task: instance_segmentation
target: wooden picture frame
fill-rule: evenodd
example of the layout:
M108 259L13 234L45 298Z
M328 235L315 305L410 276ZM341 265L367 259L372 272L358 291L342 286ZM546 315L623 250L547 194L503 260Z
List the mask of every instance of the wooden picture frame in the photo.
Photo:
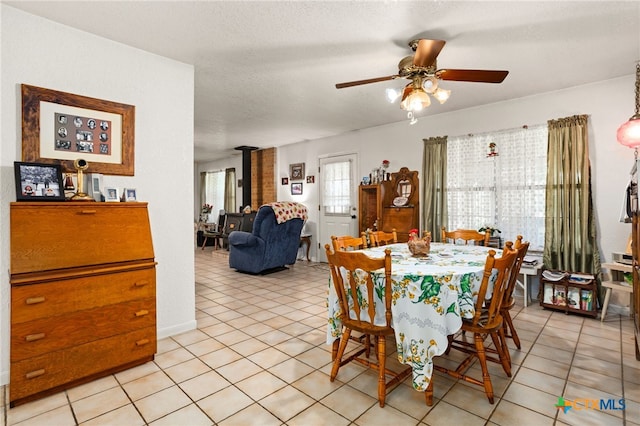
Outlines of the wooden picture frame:
M296 163L290 165L290 177L289 177L291 181L300 181L304 179L305 175L305 163Z
M298 183L291 183L291 194L294 195L302 195L303 191L303 186L302 182Z
M50 164L60 164L63 172L75 172L73 161L80 157L86 160L90 166L89 173L134 176L134 168L135 106L114 102L22 84L22 161L27 162L36 162Z
M65 197L62 173L60 164L51 164L24 162L14 162L14 167L16 191L16 197L17 201L64 201Z
M287 177L283 177L282 179L281 177L281 185L288 185L289 183L289 179Z

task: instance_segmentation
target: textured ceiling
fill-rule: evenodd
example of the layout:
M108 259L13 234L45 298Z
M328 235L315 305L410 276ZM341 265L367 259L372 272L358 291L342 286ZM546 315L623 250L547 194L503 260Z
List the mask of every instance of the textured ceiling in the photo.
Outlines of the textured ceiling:
M640 55L640 2L630 1L556 1L544 2L388 1L295 1L291 2L201 1L123 1L4 1L13 7L150 52L195 65L195 161L213 160L234 154L233 147L241 145L272 147L344 133L353 130L406 120L406 113L385 100L384 91L387 87L403 87L405 79L336 90L335 83L396 74L398 61L411 53L406 43L415 38L444 39L447 43L438 58L438 68L505 69L511 72L502 84L443 82L453 93L445 105L434 103L420 115L431 115L633 74Z

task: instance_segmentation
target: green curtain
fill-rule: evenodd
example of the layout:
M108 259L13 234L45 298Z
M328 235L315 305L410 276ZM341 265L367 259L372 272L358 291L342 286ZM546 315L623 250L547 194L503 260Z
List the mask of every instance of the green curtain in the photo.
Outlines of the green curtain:
M422 198L423 212L423 230L431 232L433 241L440 241L440 230L442 226L446 226L447 220L447 193L446 189L447 179L447 136L423 139L424 144L423 167L423 194Z
M224 202L224 206L225 212L229 212L233 213L238 211L238 207L236 205L236 188L235 183L236 179L235 168L226 168L225 171L225 179Z
M546 192L545 244L543 258L545 268L576 272L590 273L598 277L600 273L600 261L596 238L596 226L591 191L588 134L588 115L577 115L570 117L548 121L548 162Z

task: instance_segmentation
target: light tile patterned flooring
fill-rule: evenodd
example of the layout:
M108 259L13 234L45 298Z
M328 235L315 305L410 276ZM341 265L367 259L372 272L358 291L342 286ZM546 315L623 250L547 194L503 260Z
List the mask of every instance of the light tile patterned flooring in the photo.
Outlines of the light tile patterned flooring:
M635 360L631 319L612 314L604 321L543 310L537 305L516 309L515 322L523 343L522 351L513 349L514 375L509 380L497 364L489 365L497 397L493 405L489 404L481 387L459 382L437 373L435 377L435 398L433 407L425 406L423 393L415 392L406 381L389 394L384 409L378 406L375 373L356 365L343 366L334 384L329 381L330 347L325 342L327 265L299 261L287 271L265 276L249 276L229 269L226 254L196 249L196 301L198 329L160 341L155 361L12 409L2 408L2 422L11 425L213 425L464 425L640 425L640 362ZM556 408L559 395L569 399L602 399L625 400L625 410L571 410L566 414ZM458 356L452 352L451 356L438 358L438 363L446 363Z

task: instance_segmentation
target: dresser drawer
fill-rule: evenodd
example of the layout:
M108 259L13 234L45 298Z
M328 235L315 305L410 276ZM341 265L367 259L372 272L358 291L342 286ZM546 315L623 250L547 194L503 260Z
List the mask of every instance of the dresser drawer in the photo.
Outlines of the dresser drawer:
M11 287L11 316L12 324L27 322L42 318L50 318L68 313L107 305L120 303L124 301L149 298L155 296L155 268L144 269L110 274L77 278L53 282L18 286Z
M114 372L120 366L130 366L133 362L147 358L154 355L156 351L156 327L148 327L143 329L105 339L95 341L62 351L58 351L21 361L11 363L10 398L11 402L37 393L72 382L76 379L97 374L105 371Z
M11 331L11 361L16 361L79 345L120 334L155 325L156 321L156 307L154 298L137 300L80 311L70 313L49 318L42 318L32 321L22 323L12 324Z
M32 203L12 203L10 219L12 232L10 237L11 251L11 275L43 271L154 258L149 222L146 203L96 203L68 202L66 203L41 203L35 208Z

